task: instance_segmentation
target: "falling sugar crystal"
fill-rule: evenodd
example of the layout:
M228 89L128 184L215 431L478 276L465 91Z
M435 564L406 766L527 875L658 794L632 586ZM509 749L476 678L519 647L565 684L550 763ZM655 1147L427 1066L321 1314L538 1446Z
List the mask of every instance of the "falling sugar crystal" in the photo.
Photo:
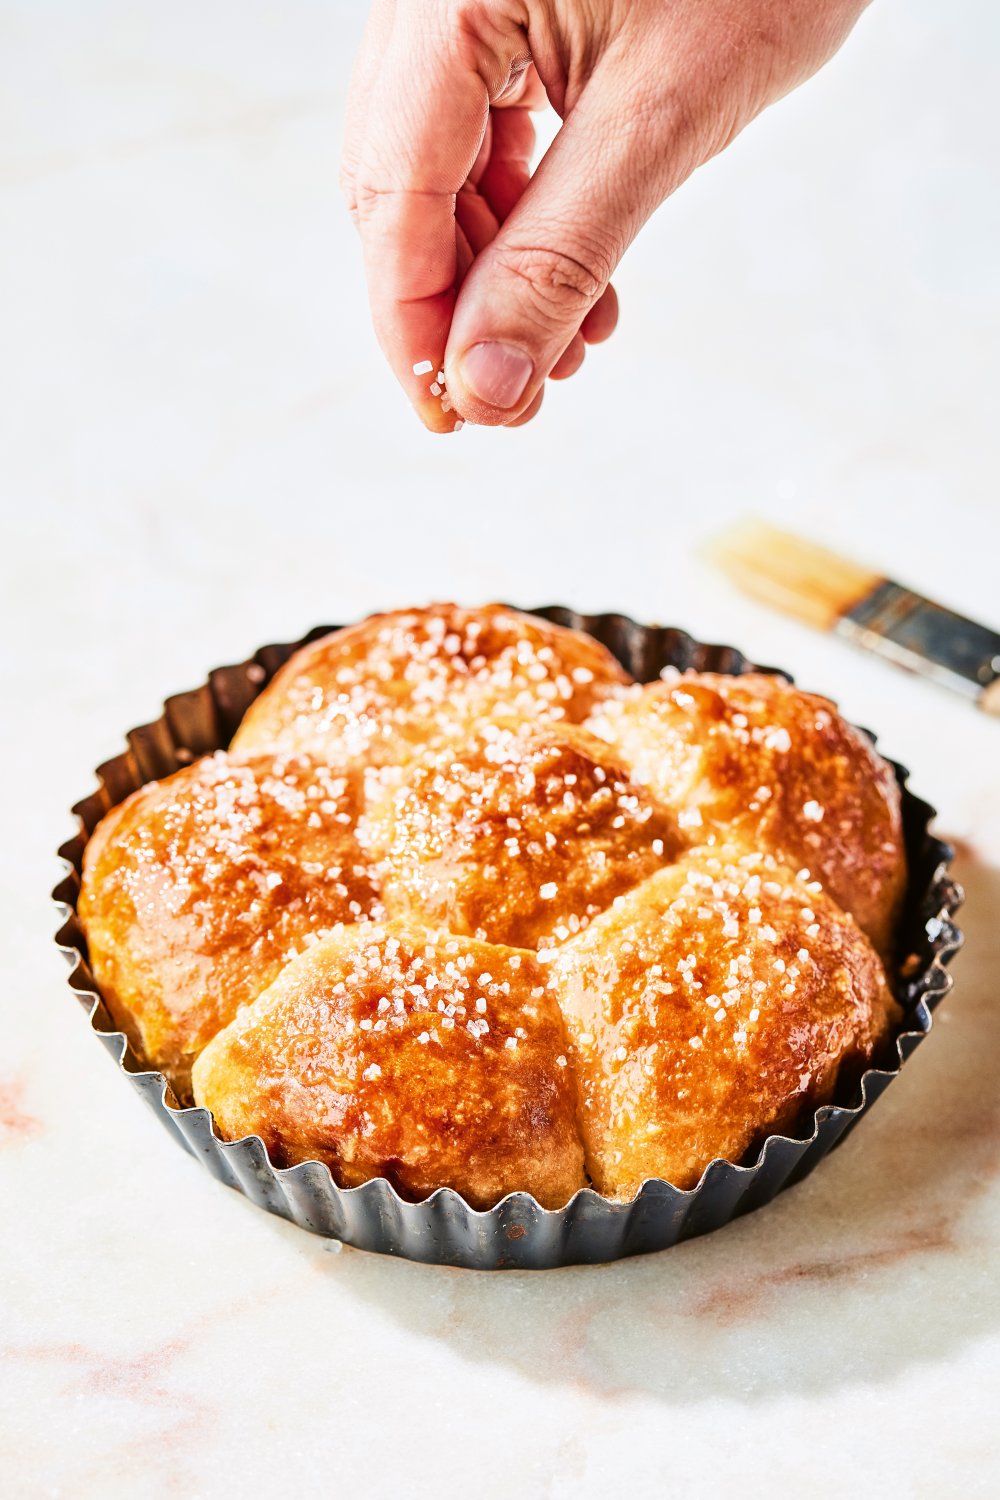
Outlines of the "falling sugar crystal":
M423 360L413 365L412 369L415 376L421 376L432 372L434 368L433 363L428 360Z

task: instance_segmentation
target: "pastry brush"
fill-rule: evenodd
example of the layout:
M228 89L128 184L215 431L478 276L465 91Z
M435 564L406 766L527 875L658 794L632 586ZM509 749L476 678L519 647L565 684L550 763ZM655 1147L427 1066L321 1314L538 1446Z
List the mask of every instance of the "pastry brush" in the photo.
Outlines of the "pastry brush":
M985 712L1000 716L1000 633L937 604L880 573L866 569L822 547L757 520L745 520L709 543L706 554L739 586L752 596L826 631L832 632L910 671L940 683L976 702Z

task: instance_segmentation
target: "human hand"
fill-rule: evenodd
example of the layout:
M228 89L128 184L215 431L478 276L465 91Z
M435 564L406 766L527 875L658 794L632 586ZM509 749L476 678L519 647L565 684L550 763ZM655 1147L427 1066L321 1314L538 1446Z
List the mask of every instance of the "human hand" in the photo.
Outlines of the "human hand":
M374 324L382 349L422 420L433 431L454 431L458 417L487 425L519 425L536 415L546 379L570 376L583 362L586 346L607 338L617 322L617 301L609 279L629 243L652 212L695 168L723 149L758 112L816 71L844 39L868 0L375 0L351 85L341 185L361 234ZM533 177L528 170L535 137L529 113L548 98L564 123ZM429 389L440 369L447 375L444 401Z

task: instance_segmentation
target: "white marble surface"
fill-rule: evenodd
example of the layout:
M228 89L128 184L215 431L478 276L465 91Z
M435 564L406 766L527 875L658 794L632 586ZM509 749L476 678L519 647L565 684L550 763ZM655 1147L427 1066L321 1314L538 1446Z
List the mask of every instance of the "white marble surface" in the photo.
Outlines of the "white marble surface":
M621 269L622 330L526 431L428 439L401 405L368 331L358 259L335 190L339 117L361 10L333 0L5 1L0 11L0 463L3 703L3 1038L0 1056L0 1490L9 1497L448 1495L762 1497L847 1494L963 1500L1000 1493L1000 1098L1000 723L737 598L696 559L700 540L746 508L796 525L987 619L998 620L1000 260L1000 23L989 1L880 0L826 74L776 109L662 210ZM90 768L170 693L265 641L396 602L454 596L620 608L734 642L839 698L852 716L876 727L959 842L969 942L935 1034L846 1147L771 1208L677 1251L603 1269L485 1277L336 1252L226 1193L174 1148L116 1075L66 991L45 901L70 802L91 787Z

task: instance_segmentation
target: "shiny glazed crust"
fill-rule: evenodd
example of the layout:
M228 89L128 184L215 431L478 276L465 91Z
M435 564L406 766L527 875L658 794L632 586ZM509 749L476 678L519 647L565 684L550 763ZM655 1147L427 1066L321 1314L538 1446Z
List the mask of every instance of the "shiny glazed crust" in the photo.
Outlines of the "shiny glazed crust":
M279 1165L315 1159L328 1163L337 1182L348 1187L385 1175L404 1196L422 1198L441 1185L455 1188L474 1207L487 1208L512 1190L529 1190L544 1207L561 1207L585 1181L576 1117L576 1092L560 1013L534 954L391 923L341 929L309 949L207 1046L194 1067L195 1098L212 1110L225 1136L260 1135Z
M893 772L862 733L846 723L831 702L762 673L733 677L691 673L628 689L594 712L587 727L612 745L633 773L675 816L690 846L717 839L771 852L822 881L829 894L855 918L882 954L888 956L907 880L898 788Z
M589 1175L600 1193L629 1199L646 1178L663 1177L681 1188L694 1187L707 1164L717 1156L737 1161L764 1132L787 1130L804 1109L828 1101L844 1064L868 1062L898 1013L880 961L858 926L813 882L807 884L770 856L735 849L699 849L634 889L554 955L550 976L569 1028Z
M110 1010L142 1056L168 1073L180 1098L207 1104L223 1137L260 1134L277 1165L320 1159L344 1188L384 1175L407 1198L449 1185L479 1208L519 1189L556 1208L589 1180L609 1197L628 1198L648 1176L691 1187L714 1156L738 1160L768 1132L793 1129L802 1111L831 1097L839 1072L869 1060L897 1012L865 927L886 954L905 881L898 790L890 769L829 702L762 675L734 678L690 674L638 688L595 640L494 605L478 611L440 605L371 618L298 651L251 707L228 755L221 752L136 793L100 823L86 850L80 905L94 971Z
M378 615L327 636L298 651L251 706L233 742L233 750L295 750L338 762L363 760L370 766L397 766L434 743L465 735L489 718L580 722L608 688L630 681L610 652L592 638L497 605L476 609L444 604Z
M376 894L353 830L359 805L350 781L328 767L293 758L254 757L244 760L219 752L133 794L102 821L86 848L79 912L87 935L92 968L113 1017L143 1053L164 1070L181 1099L189 1098L191 1063L209 1039L274 978L307 937L345 920L358 920L376 909Z
M536 948L564 941L623 893L675 855L679 845L672 819L644 790L632 784L607 745L571 725L518 733L500 728L416 762L366 818L362 838L380 858L378 873L382 899L389 915L404 916L497 943Z

